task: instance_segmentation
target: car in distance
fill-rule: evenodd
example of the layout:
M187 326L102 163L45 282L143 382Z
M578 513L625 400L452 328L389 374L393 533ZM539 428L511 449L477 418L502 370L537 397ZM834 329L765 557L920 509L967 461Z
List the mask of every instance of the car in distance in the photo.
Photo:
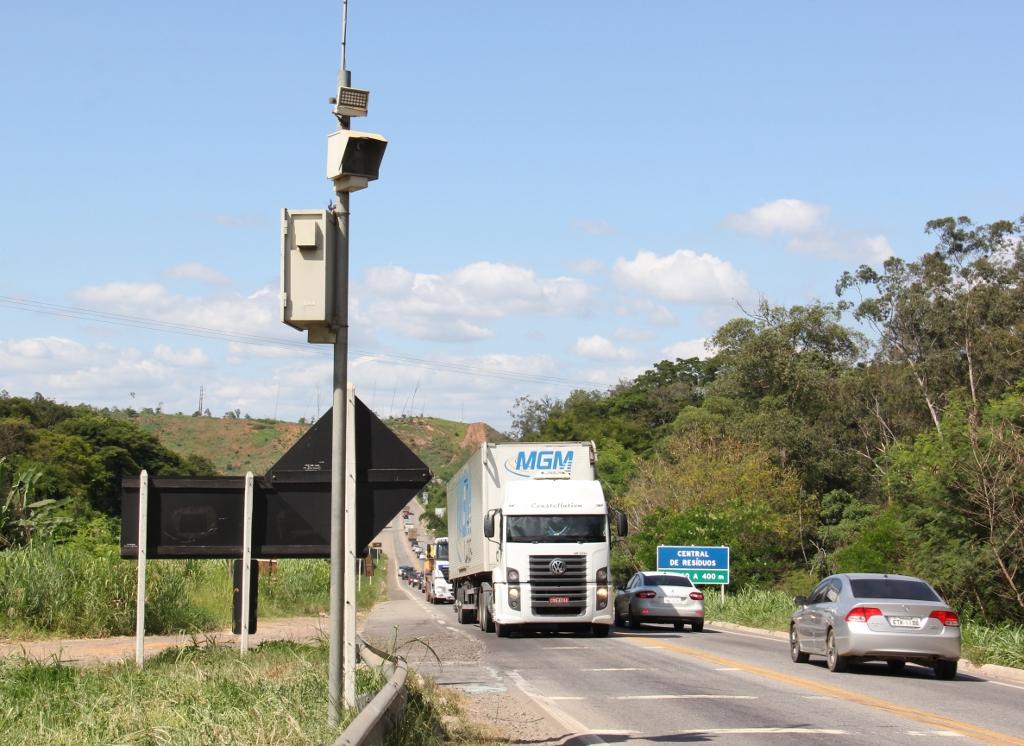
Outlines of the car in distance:
M664 623L673 624L676 630L681 630L688 623L695 632L702 632L704 624L704 596L685 575L650 571L642 571L633 575L625 586L619 589L614 601L614 619L617 626L639 627L645 623Z
M408 576L408 573L414 569L411 565L399 565L398 569L399 577L405 580Z
M789 634L791 657L794 662L803 663L812 655L824 655L829 671L844 672L850 663L875 660L885 661L892 671L902 671L908 661L931 667L939 680L955 678L961 651L961 635L958 615L926 581L910 576L868 573L850 573L830 576L821 581L807 597L798 596L793 600L799 608L792 615Z

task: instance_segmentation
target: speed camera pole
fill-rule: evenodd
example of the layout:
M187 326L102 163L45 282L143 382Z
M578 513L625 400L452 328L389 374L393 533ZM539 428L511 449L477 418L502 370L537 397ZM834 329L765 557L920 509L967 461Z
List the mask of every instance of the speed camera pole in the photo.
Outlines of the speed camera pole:
M283 210L281 240L281 307L283 323L308 333L309 343L333 343L332 427L331 460L329 656L328 667L328 720L332 726L340 724L343 707L355 708L355 573L354 457L346 443L349 435L347 370L348 338L349 206L351 192L366 188L371 180L376 180L388 140L376 133L352 131L349 118L367 116L369 91L352 88L346 64L347 0L343 0L341 56L336 96L330 100L339 128L327 136L327 178L332 181L336 199L328 210Z

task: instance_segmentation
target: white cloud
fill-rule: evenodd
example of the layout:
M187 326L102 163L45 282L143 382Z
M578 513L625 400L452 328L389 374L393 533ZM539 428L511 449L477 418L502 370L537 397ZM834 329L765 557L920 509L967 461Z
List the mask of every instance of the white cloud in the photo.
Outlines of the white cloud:
M570 270L578 274L589 275L597 274L603 267L603 263L596 259L591 258L577 261L569 262L568 266Z
M171 267L163 272L163 276L172 279L180 279L193 280L213 285L223 285L230 284L230 279L216 270L197 262L192 262Z
M841 230L825 223L826 207L794 199L779 199L754 208L746 213L730 214L724 220L725 224L739 231L764 236L778 233L790 236L785 249L791 253L848 261L855 261L877 264L892 256L893 252L886 235L869 235L862 232Z
M607 221L603 220L582 219L578 219L573 222L574 228L590 235L601 236L605 236L614 235L616 231Z
M193 347L183 352L177 352L167 345L159 344L154 350L153 357L158 360L180 367L194 367L205 366L210 362L208 357L204 351L197 347Z
M747 297L750 293L745 274L737 270L726 261L707 253L699 254L690 250L679 250L670 255L659 256L649 251L639 251L633 260L618 259L615 266L616 280L622 285L651 294L663 300L684 303L726 303L737 298Z
M702 359L708 358L715 353L708 350L706 346L707 341L705 337L697 339L680 341L663 348L662 352L666 357L666 359L687 359L695 357Z
M823 231L817 234L803 237L794 237L786 245L787 251L797 254L809 255L853 262L864 262L870 264L880 264L893 255L893 250L886 236L880 234L872 236L853 233L841 235L831 231Z
M99 286L85 286L74 292L74 298L85 302L118 307L128 309L140 306L165 308L173 302L164 287L157 283L135 283L115 282Z
M655 334L649 329L640 329L620 326L615 329L614 334L616 338L632 341L644 341L652 338Z
M467 265L447 274L415 273L398 266L371 267L366 273L363 282L354 293L362 318L371 319L376 325L392 329L410 337L435 341L468 341L490 337L494 333L483 322L515 315L560 315L585 313L591 296L591 288L585 281L568 277L540 278L533 270L510 264L483 261Z
M595 335L588 337L579 337L574 346L574 352L583 357L601 360L627 360L635 357L635 352L627 348L617 347L608 339L599 335Z
M795 199L779 199L751 209L747 212L730 214L725 219L725 224L739 231L761 235L769 235L776 232L801 234L814 230L820 225L824 216L827 211L825 207Z

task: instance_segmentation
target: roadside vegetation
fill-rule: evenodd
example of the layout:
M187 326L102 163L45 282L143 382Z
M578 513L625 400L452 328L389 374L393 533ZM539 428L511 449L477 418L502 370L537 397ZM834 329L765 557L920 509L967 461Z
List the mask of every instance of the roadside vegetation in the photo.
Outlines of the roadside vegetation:
M730 545L733 589L744 599L744 614L768 614L775 601L742 594L754 590L806 593L820 577L843 571L906 573L926 578L971 623L965 627L968 650L993 649L984 639L1019 640L1024 619L1024 323L1024 218L978 225L966 218L943 218L926 224L928 248L914 261L891 257L880 267L860 266L837 278L836 298L786 308L764 301L737 314L707 340L707 358L667 360L608 391L573 391L565 400L521 398L512 411L514 436L526 440L596 440L599 473L613 506L629 515L631 536L617 543L614 564L616 579L654 566L657 544ZM1010 658L984 652L1004 664Z

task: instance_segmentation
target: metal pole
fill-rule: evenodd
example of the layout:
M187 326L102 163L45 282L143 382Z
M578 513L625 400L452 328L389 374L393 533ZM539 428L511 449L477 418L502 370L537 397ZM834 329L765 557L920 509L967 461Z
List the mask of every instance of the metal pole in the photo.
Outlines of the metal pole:
M355 672L358 663L356 641L356 585L357 573L356 550L356 512L355 497L356 493L355 454L355 398L354 387L349 383L347 393L347 401L348 413L346 425L345 494L345 551L343 597L343 642L342 665L343 700L346 706L352 708L356 707Z
M244 655L249 649L249 630L251 595L252 526L253 506L253 472L246 472L243 514L242 558L241 620L241 631L240 654Z
M137 667L141 669L144 663L145 606L146 572L146 558L148 515L148 474L146 470L142 470L140 474L139 503L137 582L136 627L136 653L135 658Z
M335 279L335 332L332 406L331 493L331 533L329 635L329 724L336 727L340 722L343 705L354 706L355 702L347 703L343 696L342 661L344 625L345 505L344 497L345 451L347 407L348 297L348 265L349 193L338 193L335 209L338 226L336 251L337 275Z

